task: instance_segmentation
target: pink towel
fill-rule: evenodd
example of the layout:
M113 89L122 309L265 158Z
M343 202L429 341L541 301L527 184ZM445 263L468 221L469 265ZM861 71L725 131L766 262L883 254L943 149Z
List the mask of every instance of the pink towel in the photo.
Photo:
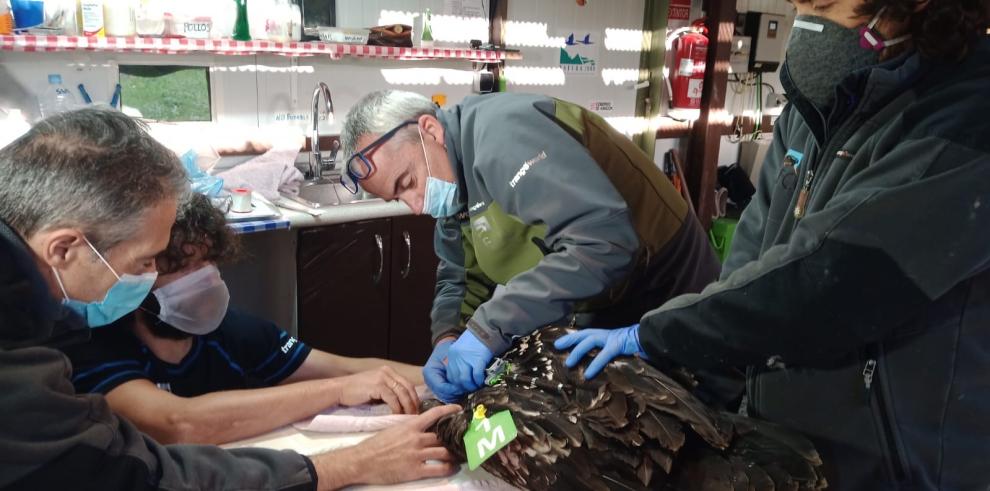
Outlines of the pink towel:
M217 174L224 182L224 188L228 190L245 187L253 190L270 200L276 200L282 192L289 194L297 195L304 178L303 174L294 166L294 162L299 152L299 148L273 148L265 153L223 172Z

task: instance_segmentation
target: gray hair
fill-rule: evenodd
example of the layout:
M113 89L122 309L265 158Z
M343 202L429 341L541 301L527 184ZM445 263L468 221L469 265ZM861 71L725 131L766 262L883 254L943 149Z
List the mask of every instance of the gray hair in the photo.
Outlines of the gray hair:
M185 172L175 154L151 137L143 124L117 111L102 109L83 109L55 115L39 122L21 137L0 150L0 219L26 239L39 232L60 227L79 227L98 250L106 250L135 235L147 209L168 198L185 199L188 186Z
M391 90L373 92L364 96L351 108L346 117L340 137L341 146L344 158L348 158L357 151L356 144L358 140L366 135L379 135L397 126L403 122L426 114L435 115L437 107L430 99L420 94L405 91Z

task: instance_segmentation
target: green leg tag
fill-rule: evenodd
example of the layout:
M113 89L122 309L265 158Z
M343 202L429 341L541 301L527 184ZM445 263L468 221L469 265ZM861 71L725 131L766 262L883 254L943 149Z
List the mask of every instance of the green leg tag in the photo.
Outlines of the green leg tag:
M491 418L482 417L473 419L468 430L463 437L469 469L474 470L517 437L517 430L508 409L493 415Z

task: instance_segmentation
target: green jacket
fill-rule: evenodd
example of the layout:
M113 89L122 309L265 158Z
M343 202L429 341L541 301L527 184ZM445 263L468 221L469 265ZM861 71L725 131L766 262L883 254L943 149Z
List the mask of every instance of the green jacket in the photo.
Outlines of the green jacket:
M649 157L597 115L572 104L543 96L504 93L465 98L465 102L437 114L445 129L445 143L458 180L458 200L463 210L456 216L438 221L435 244L440 263L432 319L433 340L470 329L495 353L505 352L513 339L550 323L615 327L636 323L642 314L678 294L696 292L718 277L719 266L700 226L683 199Z

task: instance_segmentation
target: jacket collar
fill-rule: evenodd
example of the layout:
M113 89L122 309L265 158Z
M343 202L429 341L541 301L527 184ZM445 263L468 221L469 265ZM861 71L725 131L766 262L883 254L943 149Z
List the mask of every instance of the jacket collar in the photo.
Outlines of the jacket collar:
M830 138L832 130L843 122L857 107L864 112L873 112L888 103L892 99L912 86L925 70L924 61L917 53L913 51L874 66L858 70L850 74L835 88L836 92L832 108L819 108L803 96L793 81L785 63L780 72L780 81L789 99L810 129L820 148Z
M0 219L0 348L7 349L40 345L59 346L89 337L89 330L81 318L64 307L50 295L47 284L38 270L32 253L21 237Z
M457 184L456 200L460 207L457 217L466 210L466 203L468 195L465 175L460 118L461 105L455 105L451 108L446 110L437 110L436 115L444 129L444 138L448 157L450 161Z

